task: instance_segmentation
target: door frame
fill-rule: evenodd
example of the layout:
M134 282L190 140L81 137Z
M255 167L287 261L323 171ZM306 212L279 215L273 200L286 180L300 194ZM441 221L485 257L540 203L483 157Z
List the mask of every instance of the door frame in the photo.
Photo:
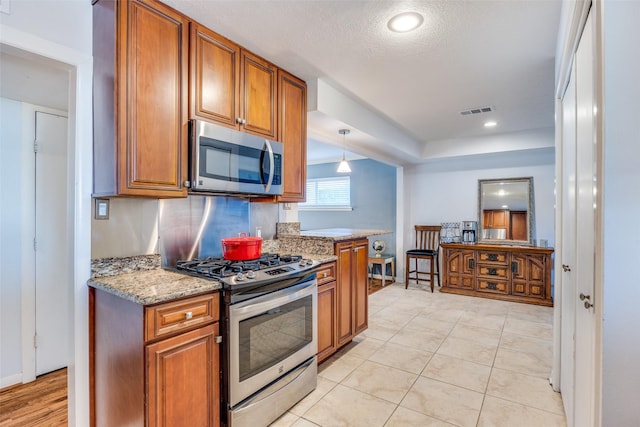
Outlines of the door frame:
M88 298L87 281L90 275L91 247L91 221L92 161L92 92L93 60L91 55L19 30L12 27L0 24L0 43L23 52L28 55L34 55L45 60L52 60L65 66L69 72L69 107L68 116L69 122L67 162L70 172L67 189L69 198L68 203L69 220L73 227L69 232L68 239L72 244L69 269L72 280L68 296L71 308L70 341L70 363L68 369L68 422L70 426L89 426L89 393Z

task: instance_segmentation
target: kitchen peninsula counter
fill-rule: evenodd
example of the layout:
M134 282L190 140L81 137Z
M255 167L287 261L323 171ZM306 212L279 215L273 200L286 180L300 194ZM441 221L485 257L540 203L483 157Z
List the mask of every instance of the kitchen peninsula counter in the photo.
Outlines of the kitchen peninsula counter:
M359 239L362 238L367 238L371 236L389 234L394 233L390 230L364 229L342 228L327 228L329 229L306 230L300 232L299 237L329 239L335 242Z

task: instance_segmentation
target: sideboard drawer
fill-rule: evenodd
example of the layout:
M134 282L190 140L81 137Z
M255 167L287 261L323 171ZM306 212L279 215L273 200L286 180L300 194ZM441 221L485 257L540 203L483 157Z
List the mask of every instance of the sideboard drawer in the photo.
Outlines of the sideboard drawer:
M492 263L496 264L507 265L508 253L499 251L478 251L478 263Z
M509 283L505 280L477 279L477 290L483 292L497 293L504 294L509 294Z
M503 266L482 265L478 264L478 275L480 276L501 278L502 279L507 279L509 271L507 267Z

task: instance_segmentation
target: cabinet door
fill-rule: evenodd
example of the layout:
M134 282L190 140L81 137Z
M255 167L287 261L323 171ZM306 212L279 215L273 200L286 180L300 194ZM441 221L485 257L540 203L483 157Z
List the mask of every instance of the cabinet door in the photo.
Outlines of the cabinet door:
M511 231L509 239L513 240L528 240L527 227L527 212L517 211L512 211L510 214L510 227Z
M445 285L452 287L466 289L474 289L475 285L475 253L471 250L452 250L446 249L445 262L446 263L445 267L447 279Z
M240 73L239 68L240 62L239 58L240 46L196 23L192 23L190 34L190 58L191 62L190 87L190 117L197 117L216 122L229 127L238 128Z
M494 210L492 217L492 228L508 228L509 224L509 212L505 210Z
M352 242L345 242L335 244L335 252L338 258L337 263L337 310L338 344L339 346L351 340L354 334L353 324L353 314L354 296L352 283L353 271L354 266L352 262L352 256L353 246Z
M215 340L219 327L219 322L214 324L149 345L146 349L147 371L147 418L149 426L218 426L220 421L219 404L219 345Z
M119 194L165 197L187 196L186 189L183 184L187 177L187 95L188 21L184 16L158 2L129 1L119 3L120 19L123 24L118 37L120 44L117 49L120 58L118 74L125 81L119 85L117 117L119 146L118 157L120 168L118 187Z
M324 360L334 353L337 348L337 306L336 281L334 280L318 287L318 363Z
M263 59L247 51L241 50L241 94L240 105L243 129L247 132L274 139L277 137L276 126L277 74L277 68Z
M352 285L354 290L354 305L353 309L354 315L354 336L367 329L368 323L368 240L365 239L354 242L352 257L352 264L354 265Z
M515 295L520 295L543 299L547 298L546 286L547 284L547 270L546 262L547 256L543 255L523 254L518 254L514 253L511 258L512 292Z
M284 144L284 170L283 193L279 198L279 202L304 202L306 186L306 133L307 94L305 82L280 69L278 73L279 105L279 136L278 140Z

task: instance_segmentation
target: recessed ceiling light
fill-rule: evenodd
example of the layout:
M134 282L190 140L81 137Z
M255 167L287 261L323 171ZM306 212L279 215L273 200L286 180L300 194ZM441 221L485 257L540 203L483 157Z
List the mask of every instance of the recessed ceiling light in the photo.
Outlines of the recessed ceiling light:
M419 27L423 23L424 19L422 15L416 12L405 12L394 16L388 22L388 28L395 32L408 32L413 30Z
M497 122L493 121L489 121L484 123L484 127L495 127L497 124Z

